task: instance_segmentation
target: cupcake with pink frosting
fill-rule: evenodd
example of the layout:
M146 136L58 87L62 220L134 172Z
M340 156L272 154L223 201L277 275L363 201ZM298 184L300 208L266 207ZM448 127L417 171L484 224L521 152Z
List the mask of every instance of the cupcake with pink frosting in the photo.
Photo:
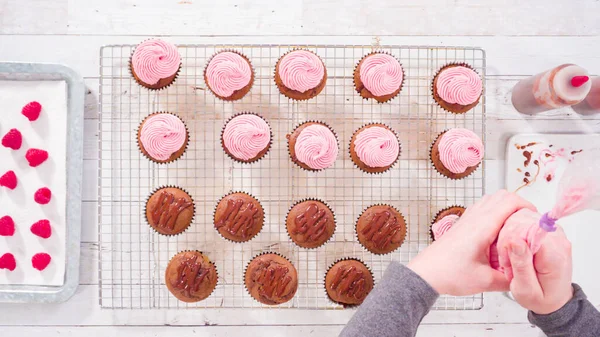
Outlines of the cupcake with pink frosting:
M402 88L404 80L404 71L402 66L398 60L391 55L383 52L374 52L363 57L359 62L355 69L353 77L356 91L365 99L374 99L380 103L388 102L399 94Z
M292 161L305 170L314 171L319 171L331 167L334 163L337 157L339 151L338 142L335 134L330 127L323 122L306 122L298 126L291 134L287 135L289 152Z
M431 225L430 232L431 237L433 241L437 240L445 234L459 219L463 215L466 210L463 206L452 206L440 210L434 218Z
M139 128L137 136L138 140L138 145L143 155L155 162L160 163L167 163L175 161L182 156L186 149L189 141L189 133L184 123L180 118L173 114L163 112L159 112L150 115L144 119Z
M130 61L130 70L132 75L139 84L149 89L157 90L165 88L171 85L176 79L181 67L181 57L176 46L166 41L155 39L151 39L143 42L134 48Z
M455 128L442 132L436 139L432 146L431 153L431 160L434 166L439 173L451 179L461 179L466 177L473 173L482 162L484 155L484 146L480 137L471 130L460 128Z
M448 64L440 69L433 79L432 90L434 99L441 108L452 113L460 114L464 113L473 108L478 104L483 91L483 84L482 79L478 73L470 66L466 64Z
M316 54L308 50L301 49L290 51L282 56L277 63L275 69L275 82L281 93L287 97L296 100L307 100L316 96L322 91L325 86L327 78L327 73L326 68L323 62Z
M222 146L225 152L234 160L245 163L249 163L257 161L267 154L270 148L272 140L271 130L269 124L261 117L256 114L248 112L244 112L233 116L225 125L222 132L221 139Z
M350 144L350 156L357 167L368 173L381 173L386 171L392 167L398 159L400 154L400 144L394 131L389 127L383 124L372 123L364 126L357 130L353 135Z
M254 81L254 71L248 58L237 51L223 50L214 55L208 62L204 72L204 79L209 90L217 97L223 100L230 101L238 100L244 97L250 90Z

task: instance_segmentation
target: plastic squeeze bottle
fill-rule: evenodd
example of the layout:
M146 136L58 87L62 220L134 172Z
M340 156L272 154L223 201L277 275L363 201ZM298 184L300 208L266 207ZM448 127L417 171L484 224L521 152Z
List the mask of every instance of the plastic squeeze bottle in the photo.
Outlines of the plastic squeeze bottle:
M534 114L566 106L574 105L584 100L591 88L591 82L587 70L572 64L564 64L544 72L522 80L517 83L513 89L512 94L512 102L517 111L527 114Z

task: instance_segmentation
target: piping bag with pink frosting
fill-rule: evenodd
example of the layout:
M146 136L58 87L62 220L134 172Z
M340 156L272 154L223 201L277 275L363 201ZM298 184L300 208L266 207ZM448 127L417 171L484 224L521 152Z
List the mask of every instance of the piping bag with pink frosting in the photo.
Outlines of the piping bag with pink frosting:
M510 244L510 240L514 240L515 235L527 242L534 255L540 249L547 234L557 230L557 221L570 215L586 210L600 210L600 150L588 150L577 156L567 167L559 183L557 197L554 207L548 212L541 214L528 210L522 210L509 217L499 235L497 245L498 249L502 249ZM496 262L498 251L494 251L496 246L492 246L490 253L491 266L502 271L507 263L501 258ZM507 259L509 255L505 251L498 252ZM510 232L503 234L505 230Z

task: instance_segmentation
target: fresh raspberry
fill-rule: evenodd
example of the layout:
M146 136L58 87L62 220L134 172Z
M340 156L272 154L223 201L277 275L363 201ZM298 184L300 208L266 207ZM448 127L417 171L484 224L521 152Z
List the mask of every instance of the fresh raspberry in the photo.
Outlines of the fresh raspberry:
M42 107L40 103L36 101L31 101L33 102L30 102L22 108L22 114L30 120L30 121L34 121L38 119L41 112Z
M29 149L26 153L26 158L29 163L30 167L36 167L40 165L48 159L48 152L44 150L32 148L33 149Z
M15 232L15 224L13 220L10 216L5 216L1 218L0 219L0 236L13 236Z
M17 184L17 178L14 172L15 171L10 170L0 177L0 186L3 186L13 190L16 188Z
M7 269L13 272L16 268L16 261L14 255L10 253L6 253L0 257L0 269Z
M8 148L10 148L14 150L18 150L21 148L22 142L22 136L19 130L12 128L2 139L2 145Z
M38 203L44 205L49 203L51 199L52 194L49 188L44 187L37 190L34 195L34 200Z
M49 220L45 219L43 219L33 224L30 229L33 234L45 239L49 238L50 237L52 232L51 230L51 226Z
M49 264L51 261L51 257L49 254L45 253L36 253L32 258L32 267L40 271L44 270Z

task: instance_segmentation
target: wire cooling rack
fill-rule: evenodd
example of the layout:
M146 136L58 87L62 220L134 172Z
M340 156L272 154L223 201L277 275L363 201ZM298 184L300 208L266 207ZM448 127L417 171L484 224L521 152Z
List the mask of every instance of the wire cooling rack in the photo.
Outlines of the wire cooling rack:
M439 68L450 62L468 62L485 80L485 53L482 49L399 46L288 45L178 45L183 65L175 83L165 90L151 91L139 86L129 73L128 64L134 45L113 45L102 47L100 57L100 146L99 183L100 305L109 308L202 308L221 307L252 308L267 307L255 301L246 291L243 281L244 269L253 256L266 251L278 252L290 259L298 270L299 286L295 298L279 307L313 309L341 309L327 298L323 283L326 270L337 259L345 257L359 258L372 269L377 283L391 260L406 263L430 243L429 226L432 218L440 209L455 204L468 206L484 194L484 165L468 178L456 182L440 176L433 168L429 158L430 146L440 132L452 127L465 127L485 138L485 92L476 108L463 115L454 115L440 109L431 97L432 78ZM215 263L219 274L218 287L207 300L191 304L182 303L169 293L164 283L164 271L171 257L185 249L200 249ZM328 75L326 87L317 98L301 102L291 101L280 94L273 80L274 68L279 57L292 48L307 48L317 53L325 63ZM137 146L136 131L143 118L156 111L168 111L177 114L186 122L191 138L187 151L181 159L168 165L153 164L143 157ZM233 113L252 110L269 120L274 136L272 148L266 157L254 164L234 163L222 150L219 138L224 123ZM261 232L250 243L236 244L222 239L212 225L213 212L218 200L230 191L246 191L257 197L265 208L266 222ZM291 162L285 136L305 120L323 120L336 131L341 151L333 167L317 173L304 171ZM369 175L356 168L349 156L349 141L354 131L369 121L385 123L398 133L402 150L399 162L389 171L380 175ZM353 72L358 60L374 50L386 51L397 57L403 65L406 77L403 89L399 96L385 104L364 100L356 93L353 83ZM399 250L384 256L371 254L357 242L354 223L365 208L376 203L390 203L403 213L409 226L406 240ZM144 208L148 194L156 188L166 184L177 185L191 193L196 204L196 214L193 223L186 232L175 237L160 236L145 223ZM250 93L239 101L225 102L215 98L206 88L203 73L207 60L221 49L235 49L250 58L255 71L255 81ZM337 228L333 237L325 246L310 250L299 248L290 241L285 228L285 217L291 205L304 198L318 198L327 202L336 214ZM434 309L479 310L483 305L483 295L465 297L440 297Z

